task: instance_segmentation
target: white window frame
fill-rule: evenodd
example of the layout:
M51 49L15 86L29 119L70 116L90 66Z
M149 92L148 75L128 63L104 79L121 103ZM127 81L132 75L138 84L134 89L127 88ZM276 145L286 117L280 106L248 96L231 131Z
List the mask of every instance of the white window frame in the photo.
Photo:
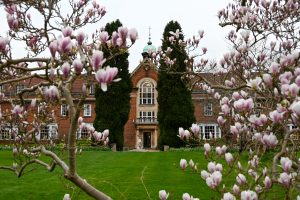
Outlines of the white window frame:
M19 85L16 85L16 93L18 94L19 93L26 88L25 85L21 84L17 84Z
M18 134L18 128L14 127L7 126L3 125L5 126L0 126L0 140L14 140L16 135ZM13 135L12 132L15 132ZM4 136L4 132L5 130L5 134Z
M58 125L56 123L52 123L50 124L49 124L43 127L41 127L40 131L37 136L38 139L43 140L48 140L57 138L58 134ZM43 132L43 128L46 128L47 131L45 132Z
M65 117L66 116L68 115L68 111L69 109L67 104L62 104L61 107L61 116Z
M208 140L213 139L221 138L221 130L219 126L218 125L218 124L211 123L209 124L199 124L201 134L202 134L204 140ZM207 131L209 127L213 127L213 132L209 131Z
M89 133L88 133L87 129L80 129L79 127L77 134L77 139L89 139L90 137ZM93 123L83 123L86 124L88 126L93 126ZM84 135L85 135L85 137L81 137Z
M213 116L213 104L211 103L205 103L204 108L204 116Z
M153 105L155 104L154 91L154 86L152 82L148 81L143 81L140 85L140 99L139 103L142 105Z
M89 90L89 94L92 95L96 94L95 93L95 85L93 82L90 86Z
M84 109L83 116L86 117L91 117L92 115L92 105L90 104L84 104Z

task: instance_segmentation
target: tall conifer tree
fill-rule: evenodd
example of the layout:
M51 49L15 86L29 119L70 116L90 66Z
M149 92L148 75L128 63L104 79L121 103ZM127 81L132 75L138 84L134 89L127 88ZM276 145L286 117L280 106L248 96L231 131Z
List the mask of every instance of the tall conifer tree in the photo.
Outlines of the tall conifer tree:
M124 141L124 135L123 137L124 127L125 123L127 122L130 109L130 93L132 89L132 85L128 68L129 67L128 58L129 54L127 51L116 56L112 59L106 62L105 66L117 67L119 72L118 73L117 78L121 78L121 81L112 84L108 86L108 90L104 92L97 86L95 91L96 105L96 117L94 123L95 130L102 131L105 129L109 129L110 133L109 135L110 143L116 143L118 150L122 150ZM123 25L119 20L117 20L110 23L106 24L105 29L108 33L110 35L120 27ZM109 57L111 55L109 53L117 51L119 49L105 45L101 47L105 57Z
M184 48L177 44L170 41L169 38L171 36L170 32L182 31L180 24L176 21L170 21L166 26L163 35L162 51L166 51L168 47L172 47L172 51L169 56L172 61L175 57L176 59L175 64L171 66L167 65L163 60L160 63L158 78L158 83L157 87L158 93L158 103L159 105L158 118L160 129L159 145L162 147L164 145L169 145L172 147L178 147L183 144L177 136L179 127L188 128L195 120L193 103L192 105L191 93L186 86L182 80L182 75L186 70L186 65L184 61L187 59L187 54ZM183 34L180 34L176 40L184 40Z

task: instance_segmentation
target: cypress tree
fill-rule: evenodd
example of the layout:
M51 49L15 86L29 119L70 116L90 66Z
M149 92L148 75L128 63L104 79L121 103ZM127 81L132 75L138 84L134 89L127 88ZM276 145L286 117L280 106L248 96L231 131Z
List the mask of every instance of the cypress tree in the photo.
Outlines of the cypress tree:
M164 145L168 145L172 147L179 147L183 145L183 143L178 136L178 127L188 128L195 120L193 103L192 105L191 93L183 82L182 75L186 70L186 65L184 61L187 59L187 54L184 48L176 43L172 43L168 40L171 35L169 31L176 32L178 29L181 33L182 31L180 24L176 21L170 21L166 26L163 35L162 51L166 51L168 47L172 47L172 51L169 56L172 61L175 57L176 59L175 64L171 66L167 65L162 59L160 62L160 66L159 68L157 90L158 92L158 101L159 107L158 114L158 118L160 130L159 144L161 148ZM177 40L184 40L183 34L181 34Z
M116 143L118 150L122 150L124 141L124 135L123 137L124 127L125 123L127 122L130 109L130 93L132 89L132 85L128 68L129 67L128 58L129 54L127 51L116 56L112 59L106 62L104 66L118 67L118 73L117 78L121 78L120 82L115 82L108 86L108 91L104 92L97 85L95 89L96 106L95 110L96 116L94 123L95 130L102 131L105 129L109 129L110 133L109 135L110 143ZM120 27L123 25L119 20L106 24L104 31L105 30L110 35ZM102 50L106 58L110 56L112 52L117 53L118 49L113 47L106 46L106 44L102 46Z

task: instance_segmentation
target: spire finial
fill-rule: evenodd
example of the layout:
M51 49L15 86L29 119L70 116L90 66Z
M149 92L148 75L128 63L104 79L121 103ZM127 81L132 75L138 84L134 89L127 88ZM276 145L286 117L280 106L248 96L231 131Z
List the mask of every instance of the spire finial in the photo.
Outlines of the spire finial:
M149 26L148 30L149 28L149 40L147 44L150 45L152 44L151 39L151 27Z

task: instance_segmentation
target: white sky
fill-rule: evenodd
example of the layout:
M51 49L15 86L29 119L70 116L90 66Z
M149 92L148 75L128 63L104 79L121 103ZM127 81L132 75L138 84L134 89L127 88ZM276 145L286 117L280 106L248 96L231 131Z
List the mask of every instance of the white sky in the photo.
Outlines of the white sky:
M156 47L161 45L161 40L164 28L169 21L174 20L179 21L186 39L198 33L198 30L205 30L205 35L200 45L209 48L206 57L207 58L219 60L224 53L228 51L228 46L225 39L225 36L230 29L225 29L218 26L219 21L216 13L221 9L226 7L231 0L177 0L151 0L147 1L143 0L97 0L97 2L106 7L107 13L98 27L88 27L87 32L94 31L89 29L98 29L103 26L108 22L118 19L128 28L136 28L139 34L139 38L130 50L129 63L129 68L131 72L139 63L142 58L141 53L145 45L147 45L148 39L149 25L151 28L151 41ZM2 25L0 31L0 35L4 36L7 29L6 15L2 7L0 10L0 21Z
M208 48L207 57L213 59L218 59L229 49L225 39L225 36L230 29L225 30L225 29L218 26L219 20L216 13L221 9L226 7L231 0L165 0L152 0L148 1L140 0L103 0L99 3L107 7L107 13L103 21L109 21L119 18L123 25L130 28L134 27L138 30L139 38L135 45L130 50L130 55L129 59L131 72L138 64L141 59L141 53L144 46L147 45L148 39L148 27L151 26L151 34L152 42L156 47L161 45L161 40L164 29L167 23L172 20L176 20L180 23L186 38L191 37L197 34L198 30L205 30L205 37L203 38L201 46L205 46Z

